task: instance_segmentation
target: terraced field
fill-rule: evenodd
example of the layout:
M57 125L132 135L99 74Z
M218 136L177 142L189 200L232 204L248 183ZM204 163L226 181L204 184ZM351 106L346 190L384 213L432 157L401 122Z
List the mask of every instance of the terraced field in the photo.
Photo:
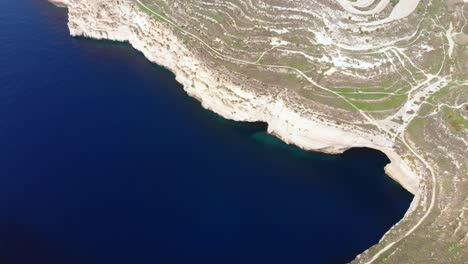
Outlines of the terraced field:
M372 123L368 117L372 118L393 138L399 136L414 117L425 98L447 85L451 80L452 60L461 56L455 51L454 36L464 26L462 5L456 5L450 14L443 2L422 2L405 18L388 24L389 17L395 17L394 11L403 3L379 8L382 4L360 1L351 5L330 1L208 1L186 1L144 0L140 2L142 9L160 19L168 21L183 39L197 47L203 56L223 66L226 71L270 84L274 77L276 87L270 90L281 90L297 94L310 101L318 108L332 107L336 110L354 111L358 114L339 114L332 118L347 118L340 121ZM350 12L343 10L343 6L354 11ZM462 67L460 73L467 69ZM370 14L364 16L358 13Z

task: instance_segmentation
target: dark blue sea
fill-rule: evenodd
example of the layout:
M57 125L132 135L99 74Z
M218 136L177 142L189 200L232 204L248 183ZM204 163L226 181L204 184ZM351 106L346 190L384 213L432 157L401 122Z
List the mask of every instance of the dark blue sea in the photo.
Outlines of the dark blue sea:
M261 264L345 263L378 241L388 229L402 218L412 199L410 194L384 174L383 166L389 161L382 153L367 149L355 149L336 156L306 152L284 144L265 133L265 124L238 123L225 120L203 109L197 101L187 96L170 72L147 61L141 54L125 44L68 37L66 10L57 8L43 0L2 0L0 4L0 264L158 264L185 263L222 264L226 263Z

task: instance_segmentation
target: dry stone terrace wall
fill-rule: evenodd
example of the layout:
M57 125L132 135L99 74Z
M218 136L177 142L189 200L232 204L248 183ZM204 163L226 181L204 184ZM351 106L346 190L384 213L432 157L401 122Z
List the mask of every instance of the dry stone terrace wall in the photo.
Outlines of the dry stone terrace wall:
M355 263L463 263L468 260L468 228L466 219L467 195L468 104L468 50L463 40L466 36L468 11L466 1L399 1L371 0L345 1L295 0L289 1L267 0L53 0L69 7L69 27L72 34L102 39L128 41L149 59L173 71L188 93L202 102L203 106L231 119L268 122L271 133L288 142L310 150L336 153L351 147L364 146L380 149L393 161L385 170L416 196L406 217L388 232L379 243L356 258Z

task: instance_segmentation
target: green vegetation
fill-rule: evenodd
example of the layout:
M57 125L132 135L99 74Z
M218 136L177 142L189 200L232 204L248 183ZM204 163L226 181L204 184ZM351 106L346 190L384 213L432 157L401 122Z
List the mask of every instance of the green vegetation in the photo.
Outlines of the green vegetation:
M390 2L393 7L397 5L398 4L400 0L390 0Z
M460 131L463 129L468 129L468 120L464 119L464 118L459 112L449 111L448 110L447 116L447 120L448 118L451 127L455 130L459 132Z

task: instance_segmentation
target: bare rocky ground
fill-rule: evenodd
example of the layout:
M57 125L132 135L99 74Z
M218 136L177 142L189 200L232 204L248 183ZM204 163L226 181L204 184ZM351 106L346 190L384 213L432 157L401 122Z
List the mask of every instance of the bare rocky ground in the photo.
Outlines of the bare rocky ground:
M174 72L189 94L202 102L203 106L231 119L269 122L269 132L288 142L310 150L337 153L351 147L365 146L383 150L390 158L393 164L387 168L388 173L414 194L415 198L406 216L385 235L380 242L357 257L354 263L468 263L467 177L468 117L468 3L460 0L435 1L421 0L338 0L334 1L310 0L52 0L69 7L69 27L72 35L129 42L152 61L163 65Z

